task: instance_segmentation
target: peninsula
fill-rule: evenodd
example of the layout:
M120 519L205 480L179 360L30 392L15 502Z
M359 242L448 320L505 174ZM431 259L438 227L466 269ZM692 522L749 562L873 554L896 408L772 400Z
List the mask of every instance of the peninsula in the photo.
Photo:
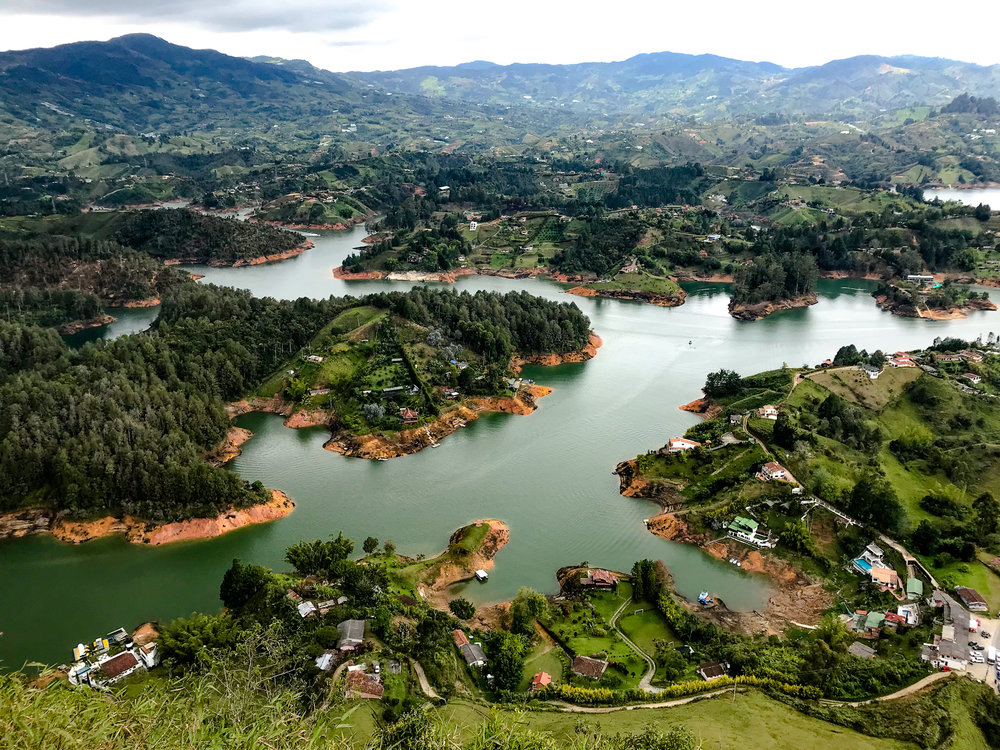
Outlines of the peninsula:
M370 295L339 313L292 359L288 360L258 388L253 398L233 404L230 413L234 416L254 410L282 414L288 427L326 426L332 431L326 449L348 456L372 459L394 458L436 446L439 440L490 411L529 415L549 389L517 376L524 364L547 365L586 361L594 356L602 341L589 330L588 321L574 306L547 302L524 294L503 295L480 293L474 296L418 289L408 294ZM231 432L215 454L220 462L234 457L248 435ZM554 328L542 325L543 314L558 323ZM493 316L494 304L506 309L502 316ZM540 333L543 328L554 333L548 336ZM466 332L453 338L455 329Z

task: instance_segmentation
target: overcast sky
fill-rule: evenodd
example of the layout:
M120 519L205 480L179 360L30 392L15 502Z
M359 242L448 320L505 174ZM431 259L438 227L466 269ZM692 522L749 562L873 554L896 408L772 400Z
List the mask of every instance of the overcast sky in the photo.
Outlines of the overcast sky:
M333 71L391 69L430 64L450 65L473 60L559 63L620 60L642 52L668 51L715 54L749 60L766 60L789 66L810 65L859 54L914 54L946 57L985 64L1000 63L1000 46L990 40L1000 22L1000 3L960 4L923 0L836 0L820 3L809 0L620 0L616 2L525 0L0 0L0 49L21 49L84 40L102 40L133 32L149 32L175 43L243 56L264 55L303 59Z

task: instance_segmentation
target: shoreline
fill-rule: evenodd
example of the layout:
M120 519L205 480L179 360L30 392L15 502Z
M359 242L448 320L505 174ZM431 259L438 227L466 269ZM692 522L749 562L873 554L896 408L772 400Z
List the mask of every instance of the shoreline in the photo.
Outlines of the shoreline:
M341 433L332 435L324 445L324 449L349 457L368 459L383 459L396 458L414 454L438 442L466 424L476 420L484 413L506 413L526 416L537 409L537 400L551 393L553 389L537 385L528 385L511 397L481 397L468 399L428 424L418 426L389 435L369 434L358 436Z
M123 534L129 543L155 546L180 541L214 538L242 527L272 521L287 516L294 510L294 502L283 492L271 489L271 500L242 509L230 508L213 517L195 518L158 525L126 514L120 518L108 516L90 521L68 521L62 513L43 508L30 508L0 514L0 540L43 534L48 534L63 542L77 544L116 534Z
M682 288L677 295L670 295L644 290L603 290L588 286L576 286L566 291L570 294L585 297L615 299L640 302L665 307L674 307L683 305L686 300L687 294Z
M315 246L311 240L306 239L298 245L288 250L247 259L238 259L234 261L222 261L214 259L209 260L192 258L172 258L164 260L164 265L172 266L179 265L205 265L209 267L218 268L254 266L279 261L298 256Z
M967 312L984 311L995 311L999 308L990 300L966 300L965 305L942 309L921 309L912 305L890 303L886 295L873 295L877 305L882 310L896 316L941 321L967 319Z
M315 224L288 221L274 220L266 220L252 215L247 218L248 222L253 223L264 224L270 226L293 230L314 231L346 231L368 220L371 216L350 219L342 222Z
M77 334L83 331L102 327L108 325L117 321L117 318L108 314L104 314L90 319L73 321L57 325L56 329L59 334L64 336Z
M756 321L780 311L789 310L811 306L818 303L818 297L814 292L789 299L777 301L767 301L751 305L741 304L734 304L731 300L729 306L729 314L738 320L751 321Z
M388 435L374 433L355 435L343 432L333 433L324 444L324 449L344 456L373 460L396 458L414 454L436 443L485 413L506 413L527 416L538 408L537 400L551 393L554 389L536 384L526 384L512 396L475 397L464 400L429 423L416 426ZM285 417L283 425L291 429L331 426L332 417L325 411L309 412L279 398L266 399L257 397L228 404L227 410L231 419L253 412L270 413ZM603 342L596 333L591 332L586 347L580 350L559 354L515 356L510 365L517 374L523 365L553 366L570 363L581 363L592 359ZM216 465L222 465L240 455L242 445L253 436L249 430L233 426L221 444L205 457Z
M647 531L667 541L695 546L705 553L721 561L738 560L741 564L740 569L751 574L765 576L773 586L763 610L741 611L731 610L720 600L714 607L704 608L685 601L688 608L696 614L731 631L749 634L781 634L790 625L801 624L812 625L818 623L834 601L822 585L780 558L763 555L761 551L728 538L713 541L709 535L693 532L675 510L683 504L680 494L663 483L654 484L636 471L636 459L620 462L616 470L620 483L620 494L624 497L652 500L660 505L660 512L644 521ZM664 502L671 497L676 501L672 505Z

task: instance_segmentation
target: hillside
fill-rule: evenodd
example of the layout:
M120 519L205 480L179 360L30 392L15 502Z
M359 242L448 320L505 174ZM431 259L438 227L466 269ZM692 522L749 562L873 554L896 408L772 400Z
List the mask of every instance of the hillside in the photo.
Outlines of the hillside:
M656 115L679 112L709 116L784 114L853 114L872 117L882 109L945 104L961 92L991 96L1000 89L1000 66L986 67L938 58L859 56L807 68L787 69L771 63L742 61L711 55L691 55L665 52L639 55L618 62L559 65L517 64L503 66L481 61L450 67L421 67L404 70L346 74L351 79L393 91L466 100L477 103L514 105L530 100L540 104L593 112L609 108Z
M54 47L0 53L0 101L13 116L27 122L62 126L87 119L101 127L133 133L171 131L193 128L213 120L230 128L251 125L262 118L286 120L327 113L360 100L360 95L346 82L328 73L320 81L278 66L256 63L210 50L192 50L146 34L133 34L102 42L82 42Z

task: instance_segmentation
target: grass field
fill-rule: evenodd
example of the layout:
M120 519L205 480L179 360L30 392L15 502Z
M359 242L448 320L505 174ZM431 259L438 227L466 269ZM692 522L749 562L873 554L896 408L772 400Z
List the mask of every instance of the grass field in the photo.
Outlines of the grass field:
M859 368L851 367L818 372L809 376L811 380L848 401L876 411L881 411L890 402L901 394L905 385L917 379L923 373L917 368L886 368L877 380L871 380Z
M635 273L633 274L617 274L612 280L605 282L588 284L587 287L600 291L647 291L670 296L677 295L681 290L677 283L668 278L645 273Z
M620 711L604 714L582 714L547 711L529 711L519 715L510 710L500 710L501 715L512 720L516 717L533 730L549 733L560 743L568 743L578 736L578 727L599 730L607 734L643 732L649 726L661 729L683 724L701 740L703 750L803 750L915 750L916 745L892 740L872 738L849 729L808 717L759 693L752 692L707 699L672 708ZM435 711L435 716L457 730L460 739L469 740L477 728L489 715L488 706L457 700ZM369 738L374 724L372 705L361 705L347 721L353 727L345 733L360 744ZM969 744L969 750L977 750L981 745ZM969 741L974 742L976 737L970 734Z

